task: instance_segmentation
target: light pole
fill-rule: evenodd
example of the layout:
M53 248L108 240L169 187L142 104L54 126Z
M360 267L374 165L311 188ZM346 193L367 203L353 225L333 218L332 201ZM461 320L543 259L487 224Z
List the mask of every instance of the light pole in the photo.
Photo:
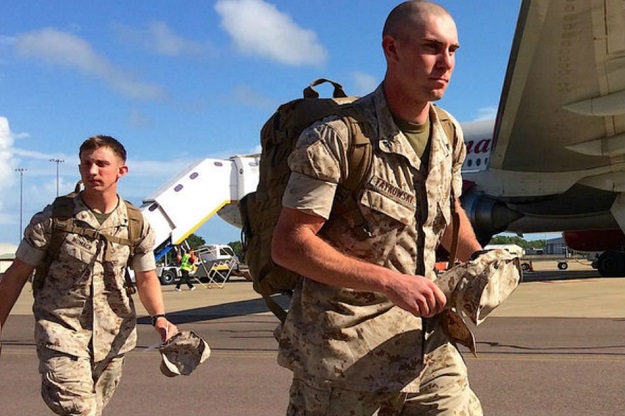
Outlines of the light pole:
M59 194L59 165L60 163L64 163L64 161L65 160L56 158L55 160L54 158L49 160L51 162L55 162L56 164L56 195L58 198Z
M19 172L20 176L20 214L19 231L19 235L18 242L21 241L22 237L22 217L23 195L23 173L28 170L25 168L18 168L14 171Z

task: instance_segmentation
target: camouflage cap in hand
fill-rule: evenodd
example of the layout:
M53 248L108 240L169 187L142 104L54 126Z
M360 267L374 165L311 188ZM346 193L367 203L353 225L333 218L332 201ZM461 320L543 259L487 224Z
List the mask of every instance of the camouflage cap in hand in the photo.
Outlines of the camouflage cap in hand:
M435 282L444 293L447 298L447 308L454 308L468 316L477 326L498 306L505 301L518 285L522 276L519 258L503 249L495 249L482 254L474 260L458 265L440 274Z
M210 355L211 350L207 342L202 339L198 334L193 331L183 330L158 347L162 357L160 369L163 374L169 377L174 377L178 375L189 375L197 366L205 361Z

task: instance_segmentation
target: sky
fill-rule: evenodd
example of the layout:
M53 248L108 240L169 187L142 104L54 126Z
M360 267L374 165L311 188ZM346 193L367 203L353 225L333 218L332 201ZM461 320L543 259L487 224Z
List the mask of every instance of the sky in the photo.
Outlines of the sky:
M30 217L60 194L71 192L78 178L78 148L85 139L98 134L112 135L126 145L130 173L119 181L119 194L138 205L188 165L204 158L220 158L259 152L259 129L281 103L301 96L301 90L316 78L329 78L341 83L349 95L365 95L383 80L385 64L381 48L381 32L385 18L398 1L374 0L334 0L327 2L308 0L190 0L186 1L144 0L99 2L60 0L3 0L0 10L0 242L17 244ZM440 0L456 20L461 46L456 56L456 68L449 88L439 104L462 122L495 118L521 0ZM241 231L215 216L195 232L209 243L226 243L239 240ZM322 96L332 92L321 87Z

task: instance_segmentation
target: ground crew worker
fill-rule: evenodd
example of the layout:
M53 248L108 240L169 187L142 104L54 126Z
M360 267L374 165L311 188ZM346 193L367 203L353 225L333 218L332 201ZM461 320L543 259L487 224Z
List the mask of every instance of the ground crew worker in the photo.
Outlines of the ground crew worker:
M181 291L181 286L184 281L192 292L196 288L192 283L190 277L190 273L193 268L195 261L194 253L192 249L183 254L180 260L180 265L181 275L175 288L176 291Z
M136 316L133 299L126 291L124 274L127 264L134 270L139 298L152 318L152 323L163 341L178 332L177 328L166 319L160 284L155 270L155 261L153 253L154 233L148 223L144 222L137 242L132 248L135 253L131 256L131 246L117 243L129 238L129 209L125 201L117 195L117 183L128 171L126 164L126 151L121 143L109 136L96 136L84 141L79 150L80 163L79 168L84 190L73 197L73 225L88 230L67 233L58 248L58 257L50 260L44 279L34 292L35 341L40 362L39 370L42 376L42 397L50 409L61 415L100 415L120 381L125 354L136 346ZM43 267L50 249L53 222L53 206L49 205L41 212L34 215L24 232L24 237L18 248L15 260L0 283L0 331L27 280L35 268Z
M294 293L285 323L275 332L279 341L278 363L294 372L287 415L482 415L480 402L469 386L466 368L456 347L453 328L446 324L453 314L443 313L446 297L434 283L435 248L440 244L449 250L453 241L451 204L459 215L458 259L464 261L482 249L458 200L462 183L460 172L466 152L460 125L450 116L457 137L448 137L432 102L442 97L450 81L459 44L455 22L441 6L427 1L406 1L391 11L382 32L382 46L388 67L382 84L372 93L356 101L355 107L365 115L374 133L372 170L356 201L367 226L368 238L349 221L331 212L337 186L345 180L349 130L342 118L330 117L303 131L288 163L292 172L283 200L283 210L275 229L272 244L273 261L304 276Z

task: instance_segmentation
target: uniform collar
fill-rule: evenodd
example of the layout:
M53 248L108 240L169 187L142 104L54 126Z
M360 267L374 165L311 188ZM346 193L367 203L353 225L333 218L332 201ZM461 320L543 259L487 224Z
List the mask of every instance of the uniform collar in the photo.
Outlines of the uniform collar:
M399 154L405 157L414 168L418 170L421 168L422 162L415 152L405 135L399 130L394 121L384 94L383 86L381 83L376 90L372 93L378 125L379 148L382 152ZM438 164L451 154L450 140L447 139L438 115L432 104L429 115L431 123L431 149L430 166Z
M125 202L118 194L118 203L116 208L111 213L104 223L100 224L91 210L82 199L83 198L79 194L74 197L74 217L79 220L86 223L91 227L100 231L120 226L123 227L127 227L129 220L125 203Z

